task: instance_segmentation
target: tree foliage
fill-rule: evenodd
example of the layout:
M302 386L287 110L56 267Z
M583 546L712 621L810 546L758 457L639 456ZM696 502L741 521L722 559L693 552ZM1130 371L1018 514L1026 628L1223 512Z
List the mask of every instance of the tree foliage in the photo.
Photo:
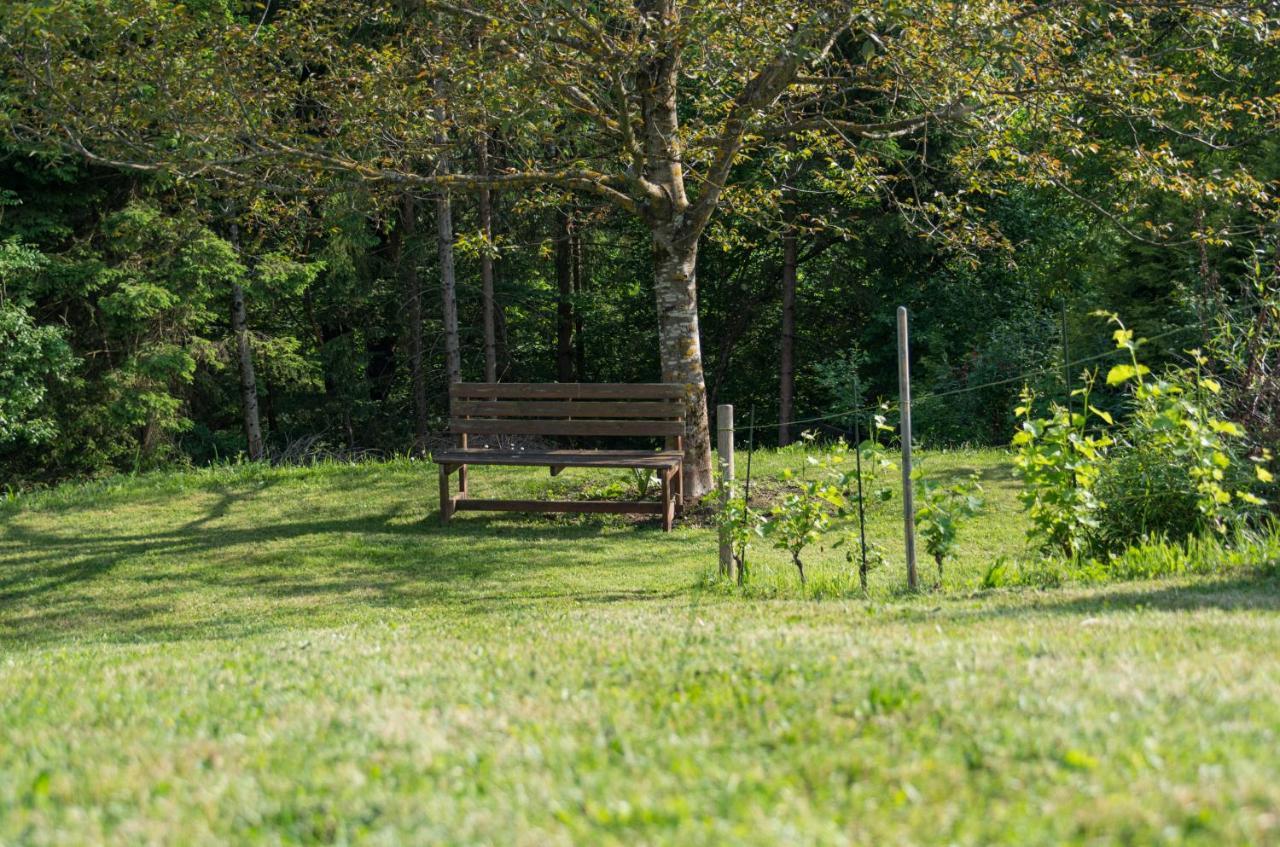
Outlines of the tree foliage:
M249 3L238 0L16 0L0 8L0 190L22 202L0 216L0 240L16 238L46 259L21 282L24 321L62 336L76 360L62 381L46 370L34 415L59 429L56 450L8 449L0 459L12 476L58 476L182 457L203 461L242 450L227 292L242 285L269 446L279 454L404 448L412 400L408 281L439 273L429 215L405 223L404 198L453 197L463 378L476 378L492 365L503 379L549 380L565 370L553 355L567 305L578 380L674 380L690 386L692 466L709 481L708 401L774 409L785 379L797 418L839 411L840 373L855 368L867 404L894 392L891 310L905 303L914 318L921 434L930 444L1005 439L1012 397L1028 372L1039 398L1065 403L1079 372L1062 361L1103 354L1085 317L1096 307L1131 315L1141 333L1168 341L1147 351L1160 366L1195 346L1243 382L1275 370L1275 347L1248 333L1264 305L1269 261L1276 244L1278 22L1274 3L1153 0L994 3L678 0L521 0ZM418 319L434 423L445 414L444 314L437 306ZM793 373L779 372L784 226L798 242ZM577 280L566 304L556 276L557 219L577 221L566 257ZM489 258L495 314L482 293L481 256ZM480 222L479 189L492 188L491 226ZM1098 408L1119 411L1121 392L1099 389Z

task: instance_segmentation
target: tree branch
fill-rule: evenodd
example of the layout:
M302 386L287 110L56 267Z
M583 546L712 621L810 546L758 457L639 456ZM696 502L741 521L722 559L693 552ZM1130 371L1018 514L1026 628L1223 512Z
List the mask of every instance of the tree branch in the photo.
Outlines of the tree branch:
M867 140L884 140L909 135L930 123L962 119L973 112L973 107L960 103L954 103L945 107L894 121L875 123L863 123L824 117L818 117L794 122L788 125L761 130L759 134L765 138L779 138L814 129L835 129L846 137Z
M846 7L835 24L799 29L783 51L749 81L737 97L714 146L715 155L701 192L684 217L682 239L687 242L696 241L714 212L736 158L743 147L749 119L761 110L773 104L795 79L804 65L800 57L807 49L814 50L808 64L825 60L839 35L848 29L852 21L850 8Z

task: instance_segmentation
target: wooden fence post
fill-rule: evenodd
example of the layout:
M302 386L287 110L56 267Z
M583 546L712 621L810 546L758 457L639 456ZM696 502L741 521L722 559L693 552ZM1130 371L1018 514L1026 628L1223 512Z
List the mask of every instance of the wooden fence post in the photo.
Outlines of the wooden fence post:
M907 567L908 587L914 591L917 587L917 576L914 525L914 497L911 474L912 452L912 432L909 358L908 313L906 307L900 306L897 311L898 345L898 363L900 398L900 428L901 440L905 551Z
M732 488L735 477L733 405L717 405L716 417L717 421L717 448L719 467L720 500L722 511L733 496ZM722 526L719 533L719 571L722 576L732 577L734 565L732 554L732 542L728 527Z

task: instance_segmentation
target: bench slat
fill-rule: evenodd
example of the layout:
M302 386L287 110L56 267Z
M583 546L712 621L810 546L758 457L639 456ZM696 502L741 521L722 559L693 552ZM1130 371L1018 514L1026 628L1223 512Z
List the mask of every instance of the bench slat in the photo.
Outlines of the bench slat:
M684 414L684 403L667 401L603 402L559 400L537 401L521 401L455 400L452 405L452 414L456 417L467 416L489 418L530 417L590 418L603 419L615 418L682 419Z
M663 514L664 503L651 501L557 501L478 499L463 498L455 501L453 508L459 511L507 511L530 512L585 513L622 513Z
M480 448L461 448L435 452L432 457L436 463L446 465L459 464L527 466L595 467L600 468L669 468L682 464L682 454L678 451L653 452L649 451L577 450L513 451Z
M685 424L680 421L583 419L576 420L523 419L472 418L450 418L450 432L457 434L501 435L592 436L636 436L669 437L680 436L685 433Z
M554 399L611 400L684 400L686 393L684 385L671 383L610 384L606 383L455 383L450 386L450 395L456 398L528 400Z

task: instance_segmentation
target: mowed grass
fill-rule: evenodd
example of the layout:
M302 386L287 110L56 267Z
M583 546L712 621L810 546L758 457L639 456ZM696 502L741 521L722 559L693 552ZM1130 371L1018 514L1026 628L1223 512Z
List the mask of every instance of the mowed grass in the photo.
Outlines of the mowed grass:
M746 596L714 584L714 530L685 526L670 534L627 519L462 514L446 528L437 524L434 467L412 462L292 469L230 468L55 490L0 511L0 844L165 843L821 843L1277 843L1280 832L1280 585L1258 574L1042 591L977 591L991 560L1021 551L1023 526L1006 455L965 451L926 459L930 474L982 474L991 508L962 533L961 559L948 567L944 591L905 596L900 555L874 574L871 597L839 596L849 577L842 550L815 553L812 589L803 595L781 553L754 551L758 586ZM474 474L475 493L538 494L583 482L536 471L485 468ZM896 552L901 527L896 501L872 512L871 538ZM801 455L757 454L753 471L766 481Z

